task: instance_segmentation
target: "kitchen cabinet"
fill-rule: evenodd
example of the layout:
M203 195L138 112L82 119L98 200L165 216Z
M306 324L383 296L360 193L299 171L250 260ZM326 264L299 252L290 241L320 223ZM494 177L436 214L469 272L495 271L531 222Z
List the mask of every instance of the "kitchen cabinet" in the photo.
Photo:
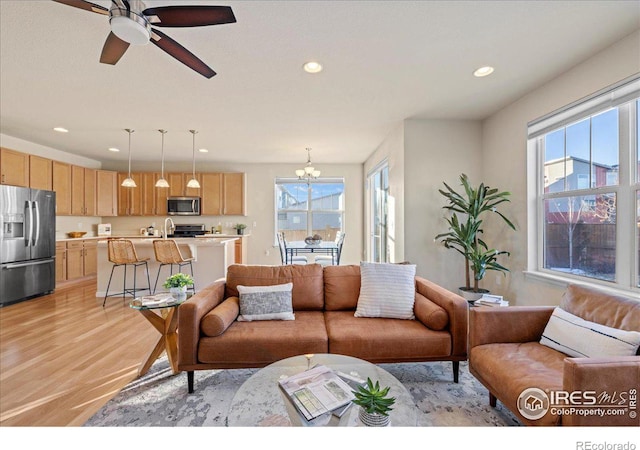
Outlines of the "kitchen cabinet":
M76 240L56 243L56 282L69 281L80 278L89 276L93 276L97 274L97 239L90 239L86 240Z
M248 241L248 237L239 237L235 242L235 264L247 264L248 247L247 245Z
M167 173L165 177L170 185L168 189L168 196L176 197L187 196L201 196L201 189L195 188L187 188L188 181L193 178L192 172L186 173L177 173ZM196 173L195 177L201 185L202 183L202 173Z
M62 282L67 280L66 249L66 242L56 242L56 258L55 265L56 283Z
M57 161L53 161L52 166L52 187L56 194L56 215L71 215L72 210L71 206L72 178L71 165Z
M117 216L117 172L113 171L100 170L96 170L96 216Z
M223 209L222 213L225 215L239 215L246 216L245 187L245 173L223 173L222 179L223 191L222 189L223 199Z
M29 155L29 186L35 189L52 190L52 160L47 158L42 157L35 155Z
M128 173L118 173L118 216L142 216L142 173L131 173L131 176L136 184L135 188L121 186L123 180L128 177Z
M28 154L5 148L0 148L0 183L3 184L16 186L29 187L30 178L29 177L29 156Z
M222 215L222 173L201 173L201 213L204 215Z
M71 215L78 216L96 216L96 170L73 165L71 167L71 181L72 185L71 198Z

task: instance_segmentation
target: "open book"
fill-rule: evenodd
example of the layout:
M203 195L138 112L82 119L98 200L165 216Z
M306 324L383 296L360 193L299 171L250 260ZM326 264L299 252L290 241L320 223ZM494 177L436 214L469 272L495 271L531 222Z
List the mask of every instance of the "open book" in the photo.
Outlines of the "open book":
M355 397L350 386L331 369L322 365L313 368L279 381L279 384L298 411L309 421L335 410L339 410L350 404Z

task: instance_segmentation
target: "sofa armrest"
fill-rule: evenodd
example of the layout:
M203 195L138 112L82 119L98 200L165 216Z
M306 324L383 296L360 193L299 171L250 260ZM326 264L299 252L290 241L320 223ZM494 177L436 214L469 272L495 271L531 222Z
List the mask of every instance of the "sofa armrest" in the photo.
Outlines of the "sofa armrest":
M539 341L550 317L555 307L545 306L513 306L509 307L470 307L469 342L469 349L479 345L494 343L519 343Z
M179 306L178 311L178 365L188 365L197 364L197 357L198 343L200 336L200 322L205 315L224 300L225 286L226 283L224 279L219 279L196 294Z
M445 309L449 317L449 323L448 327L452 337L452 356L456 356L466 358L467 354L468 320L468 304L466 300L460 296L432 282L421 277L416 277L416 291L434 303Z
M588 415L568 414L562 416L562 424L574 426L609 426L614 425L633 426L640 427L640 406L638 402L638 388L640 384L640 356L629 356L627 357L590 358L568 358L564 359L563 382L563 389L569 393L579 391L594 391L599 407L605 410L624 405L627 409L625 414L608 415L606 410L603 416L597 415ZM606 405L611 405L608 409Z

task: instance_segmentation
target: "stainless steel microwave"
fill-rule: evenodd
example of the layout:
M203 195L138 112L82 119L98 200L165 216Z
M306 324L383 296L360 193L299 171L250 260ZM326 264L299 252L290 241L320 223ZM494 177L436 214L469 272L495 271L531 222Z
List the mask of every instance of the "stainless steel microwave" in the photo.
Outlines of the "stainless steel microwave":
M201 201L201 197L168 197L167 202L167 211L168 215L201 216L201 208L200 210Z

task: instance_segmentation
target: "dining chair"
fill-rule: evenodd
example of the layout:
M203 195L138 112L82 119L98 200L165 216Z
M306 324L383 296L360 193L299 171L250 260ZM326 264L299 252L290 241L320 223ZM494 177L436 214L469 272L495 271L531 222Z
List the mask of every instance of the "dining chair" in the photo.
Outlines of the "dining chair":
M337 246L337 253L335 257L335 264L338 265L340 264L340 259L343 245L344 241L345 233L337 230L336 235L335 242ZM322 265L334 265L334 257L331 255L319 255L315 257L315 260L313 261Z
M143 291L147 291L151 294L148 266L147 262L150 258L142 258L138 257L135 247L131 240L125 239L110 239L107 241L108 259L113 265L112 267L103 302L103 307L105 306L107 297L120 295L124 298L128 294L135 298L136 292ZM113 274L115 268L120 266L124 266L123 291L113 294L109 294L109 290ZM136 281L137 268L143 266L146 272L148 285L147 289L143 287L137 288ZM134 274L133 283L133 287L127 289L127 267L132 265Z
M281 261L282 265L293 264L307 264L308 260L306 256L302 255L296 255L288 256L286 246L286 240L284 234L285 233L281 231L276 233L278 241L280 251Z
M193 266L192 263L196 258L190 257L184 258L175 240L171 239L159 239L153 241L154 252L157 261L160 263L158 269L156 280L154 286L154 293L156 291L158 280L162 267L168 265L170 266L170 275L173 275L173 266L177 264L179 272L183 265L184 266L189 265L192 278L194 278ZM195 295L195 278L194 282L190 289Z

